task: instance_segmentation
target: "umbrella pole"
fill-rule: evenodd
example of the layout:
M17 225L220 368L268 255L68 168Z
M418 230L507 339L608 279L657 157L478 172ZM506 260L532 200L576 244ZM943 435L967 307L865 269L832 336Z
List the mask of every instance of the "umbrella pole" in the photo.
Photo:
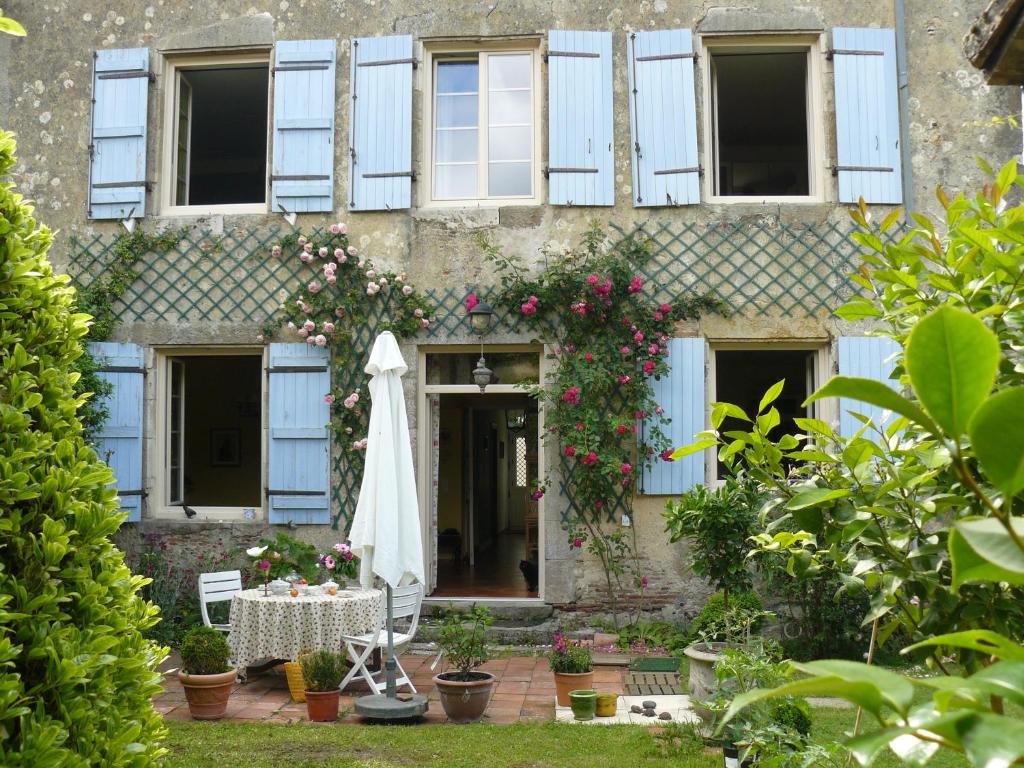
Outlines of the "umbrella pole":
M388 646L388 657L385 663L386 687L386 696L394 700L397 696L396 689L396 666L394 643L393 591L391 584L386 584L386 615Z

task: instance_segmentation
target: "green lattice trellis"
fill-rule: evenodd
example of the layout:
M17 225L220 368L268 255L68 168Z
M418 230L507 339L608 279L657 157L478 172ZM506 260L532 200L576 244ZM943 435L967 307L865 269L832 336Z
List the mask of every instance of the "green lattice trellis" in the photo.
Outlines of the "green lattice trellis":
M653 256L642 268L652 300L670 303L684 293L715 292L735 312L744 314L829 315L855 289L847 276L854 269L860 247L850 238L851 226L830 222L800 225L773 222L702 224L651 220L631 228L611 227L622 236L639 233L649 239ZM262 323L309 273L309 268L293 258L274 258L270 248L291 233L274 228L262 230L190 231L167 253L149 253L136 267L137 277L113 306L121 322ZM433 341L471 336L471 329L463 305L466 292L462 286L423 288L423 294L435 307L432 325L423 337ZM69 273L86 287L111 265L115 235L94 235L72 238ZM349 441L341 434L336 441L333 492L336 513L335 524L345 528L353 510L360 480L356 464L347 461ZM354 335L355 359L364 359L386 316L387 302L375 302L364 326ZM496 308L494 332L516 335L526 330L520 315L506 311L496 300L496 288L482 287L478 292ZM335 371L336 385L351 390L364 381L360 367ZM607 517L614 520L623 507L621 499L606 504ZM576 508L567 493L569 507L563 512L563 519Z

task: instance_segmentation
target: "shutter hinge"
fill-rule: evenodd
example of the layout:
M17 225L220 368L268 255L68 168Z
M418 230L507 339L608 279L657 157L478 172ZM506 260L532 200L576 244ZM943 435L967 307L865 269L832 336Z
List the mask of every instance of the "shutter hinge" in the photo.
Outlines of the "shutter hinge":
M403 171L399 172L364 173L360 176L366 179L389 178L409 178L413 181L417 181L417 175L416 171Z
M832 174L835 178L841 171L862 172L894 172L894 168L890 167L860 166L848 166L836 165L832 167Z
M884 56L884 51L864 50L838 49L830 48L825 51L825 56L827 60L833 60L836 55L872 56Z
M95 183L90 186L94 189L106 189L115 188L138 187L143 187L146 192L151 192L153 187L153 182L148 180L142 180L138 181L112 182ZM90 146L90 152L92 151Z
M543 175L549 179L551 174L570 173L598 173L600 169L594 168L570 167L545 167L543 170Z
M144 77L151 83L156 83L156 75L151 71L126 70L128 71L114 71L97 74L96 79L99 80L122 79L134 79Z
M588 58L600 58L600 54L595 52L562 51L558 50L551 50L542 56L544 61L548 62L550 57Z

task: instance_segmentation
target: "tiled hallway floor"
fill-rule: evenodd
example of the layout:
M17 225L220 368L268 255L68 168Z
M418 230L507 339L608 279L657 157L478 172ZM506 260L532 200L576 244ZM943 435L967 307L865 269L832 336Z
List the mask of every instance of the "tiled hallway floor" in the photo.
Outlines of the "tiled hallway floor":
M555 685L545 657L518 656L492 660L481 668L496 675L497 683L484 722L506 724L521 721L549 721L554 719L555 701ZM259 674L250 673L248 683L237 684L231 695L226 720L247 722L260 721L291 723L307 719L305 703L292 703L283 671L279 668ZM435 657L420 655L401 656L401 663L413 680L418 692L428 696L429 710L422 722L437 723L446 721L432 679L437 670L431 670L430 666ZM157 709L167 720L189 720L190 716L184 693L175 673L165 677L164 691L153 700ZM595 667L594 685L597 690L624 693L625 667ZM353 711L353 700L369 692L361 681L352 684L341 694L341 722L360 722Z

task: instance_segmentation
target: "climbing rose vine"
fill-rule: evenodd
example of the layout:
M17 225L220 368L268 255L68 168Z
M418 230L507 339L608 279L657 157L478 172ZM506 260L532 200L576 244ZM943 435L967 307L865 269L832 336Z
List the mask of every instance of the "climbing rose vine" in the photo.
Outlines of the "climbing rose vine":
M362 372L369 349L357 342L357 331L379 319L374 332L389 330L399 339L408 338L430 327L432 308L423 296L409 283L405 274L379 269L351 244L346 223L334 223L323 232L310 235L289 235L271 249L272 258L296 259L309 267L299 288L282 304L281 311L265 323L260 342L283 332L311 345L331 348L331 390L319 394L330 407L332 429L347 461L357 475L362 474L369 409L368 377Z
M629 236L612 243L601 227L594 225L585 233L579 246L561 253L544 252L546 268L538 275L531 275L519 257L505 255L483 237L479 244L502 278L499 302L541 330L542 338L559 341L550 350L555 363L546 381L530 389L533 395L544 402L548 439L557 443L562 460L561 472L573 506L563 520L570 548L585 549L599 559L604 569L610 609L617 615L620 596L630 590L641 595L648 584L637 552L635 528L620 517L613 520L608 511L618 509L631 517L638 476L649 461L668 460L670 447L662 430L667 418L653 397L652 381L667 373L668 342L677 321L696 318L707 312L725 313L725 305L713 295L684 295L669 303L654 302L639 268L651 258L649 244L639 236ZM543 494L547 481L535 493Z

